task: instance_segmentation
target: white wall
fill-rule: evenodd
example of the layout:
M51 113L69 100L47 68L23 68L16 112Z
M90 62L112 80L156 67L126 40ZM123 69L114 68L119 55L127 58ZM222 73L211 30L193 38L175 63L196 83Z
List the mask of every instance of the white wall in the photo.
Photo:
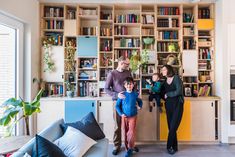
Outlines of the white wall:
M32 85L32 80L33 76L38 78L39 74L39 22L39 2L36 0L1 0L0 3L0 12L8 16L16 19L20 21L24 24L24 32L25 36L24 41L24 52L25 58L24 63L25 61L24 68L25 66L24 77L24 96L26 100L32 99L32 97L36 95L37 89L36 85Z

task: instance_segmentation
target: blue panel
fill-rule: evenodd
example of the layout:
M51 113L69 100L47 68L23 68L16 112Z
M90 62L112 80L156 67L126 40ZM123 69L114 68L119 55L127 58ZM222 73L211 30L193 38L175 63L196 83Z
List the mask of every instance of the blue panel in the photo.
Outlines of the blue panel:
M77 54L78 52L77 56L80 57L88 57L92 56L93 58L93 56L97 57L98 53L97 38L98 37L78 37L77 40L77 45L78 49Z
M94 116L96 113L96 102L91 100L67 100L69 101L65 101L65 118L64 118L66 123L69 123L74 122L80 120L90 112L93 112Z

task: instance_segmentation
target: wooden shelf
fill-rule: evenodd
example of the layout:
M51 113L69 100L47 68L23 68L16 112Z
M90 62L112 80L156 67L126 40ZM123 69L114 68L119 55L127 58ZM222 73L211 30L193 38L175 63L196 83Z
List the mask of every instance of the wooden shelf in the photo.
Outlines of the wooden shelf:
M97 81L97 79L77 79L77 81Z
M105 68L111 69L114 67L112 66L100 66L100 69L107 69Z
M64 30L62 29L43 29L44 32L64 32Z
M196 25L196 23L183 23L183 26L192 26Z
M113 39L113 36L100 36L100 39Z
M154 28L155 26L155 24L141 24L142 28Z
M97 69L95 68L78 68L79 71L97 71Z
M64 20L64 17L42 17L43 19L48 20Z
M168 27L157 27L157 30L180 30L180 28L178 27L170 27L172 28Z
M135 50L136 49L140 49L140 47L114 47L114 49L130 49Z
M166 52L168 51L162 52L158 51L157 53L162 54L168 54L170 53L177 54L181 52Z
M160 39L162 40L157 39L158 42L179 42L181 40L177 39Z
M183 82L184 85L197 85L199 83L187 83Z
M113 51L100 51L100 53L101 53L104 54L102 53L109 54L113 54Z
M98 15L78 15L78 18L83 19L97 20L98 19Z
M115 38L140 38L140 35L114 35Z
M107 23L112 24L113 22L113 20L100 20L101 23Z
M181 18L181 15L157 15L157 18Z
M114 25L120 26L118 25L122 26L126 26L135 27L139 27L140 25L140 23L114 23Z

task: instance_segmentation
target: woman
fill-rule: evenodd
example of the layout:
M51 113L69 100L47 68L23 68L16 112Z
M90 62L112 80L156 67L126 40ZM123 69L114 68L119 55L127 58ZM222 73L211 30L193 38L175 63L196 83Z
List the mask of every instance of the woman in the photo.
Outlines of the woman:
M174 154L178 149L177 134L177 130L180 124L183 112L184 97L183 96L183 85L182 81L178 75L175 75L173 68L169 65L164 65L161 70L162 71L162 75L167 78L163 84L163 92L165 101L165 105L167 117L168 129L169 129L167 143L167 150L169 154Z

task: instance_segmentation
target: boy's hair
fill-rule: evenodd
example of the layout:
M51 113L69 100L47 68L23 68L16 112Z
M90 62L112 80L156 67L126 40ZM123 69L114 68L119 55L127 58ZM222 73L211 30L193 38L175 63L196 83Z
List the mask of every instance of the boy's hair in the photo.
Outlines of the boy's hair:
M134 79L131 77L127 77L124 82L124 86L126 83L134 83Z
M154 75L158 76L159 80L161 76L159 73L153 73L153 77Z

